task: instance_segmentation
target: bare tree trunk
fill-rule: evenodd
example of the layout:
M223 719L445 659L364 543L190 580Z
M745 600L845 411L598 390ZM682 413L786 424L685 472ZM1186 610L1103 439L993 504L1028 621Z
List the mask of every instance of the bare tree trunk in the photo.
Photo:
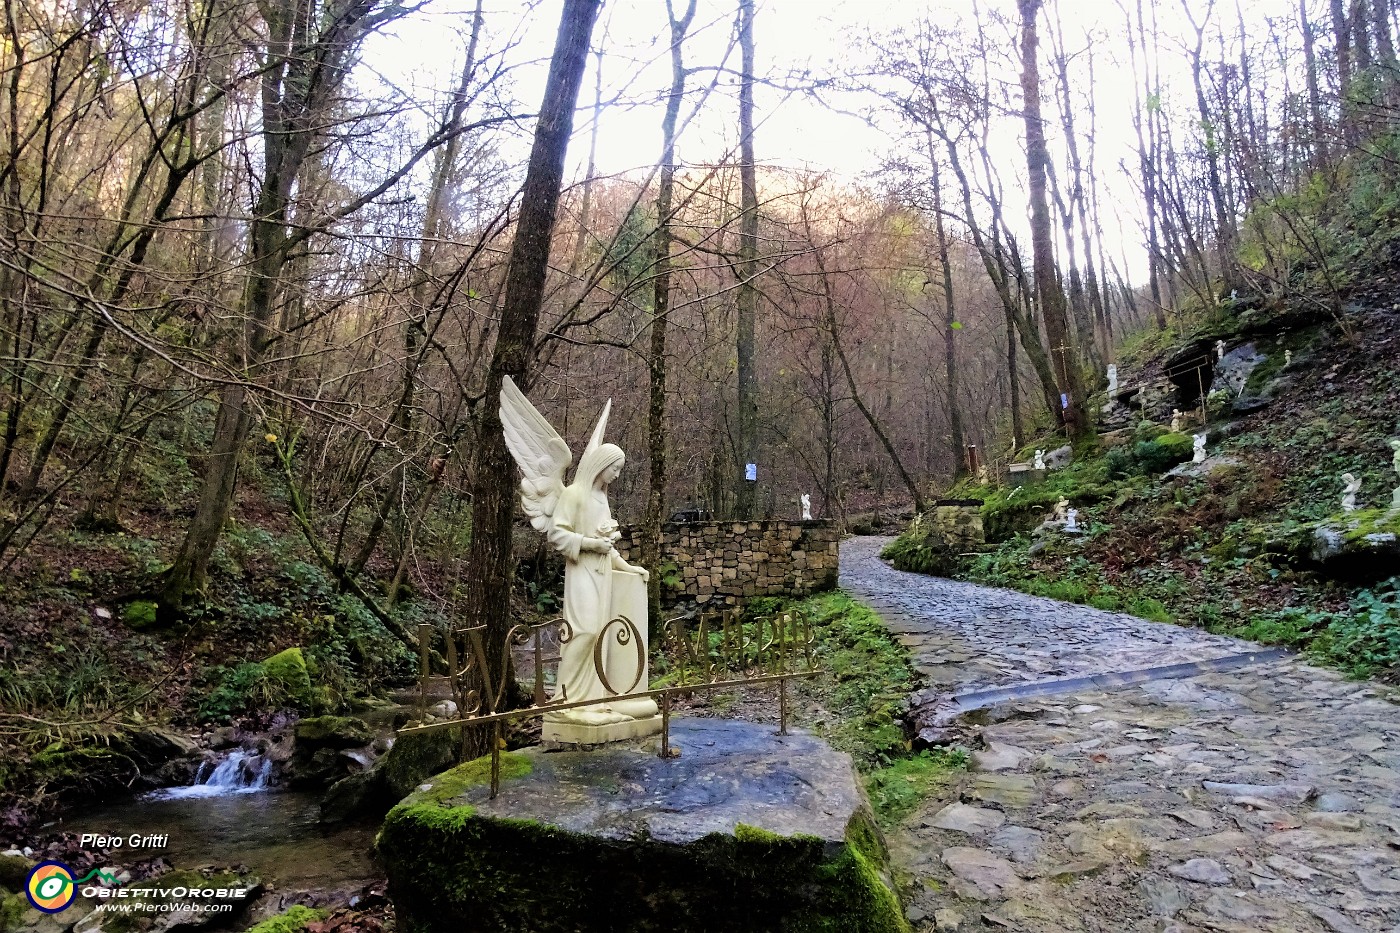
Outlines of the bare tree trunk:
M950 447L954 483L963 476L966 470L965 442L959 403L959 383L955 337L958 327L950 257L942 206L940 173L934 149L932 135L929 130L927 141L932 172L935 224L944 300L944 325L945 365L947 384L947 408L950 437Z
M505 295L482 406L472 490L472 535L465 586L465 626L486 626L487 668L481 672L487 684L507 683L506 702L517 692L505 640L510 626L510 563L515 494L515 469L505 444L499 410L501 385L507 375L528 389L538 319L543 300L553 231L559 200L565 160L590 40L601 0L565 0L525 179L505 287ZM472 751L484 752L486 735L477 736Z
M1299 21L1303 44L1308 104L1314 138L1313 149L1314 154L1313 165L1315 171L1328 161L1326 134L1326 126L1323 114L1313 27L1308 18L1307 9L1307 0L1299 0Z
M1041 115L1036 22L1042 0L1017 0L1021 16L1022 84L1033 245L1035 281L1060 396L1061 413L1070 442L1076 445L1093 436L1093 427L1087 417L1083 381L1078 368L1068 321L1064 295L1056 272L1046 189L1048 154Z
M757 383L755 369L755 320L758 292L752 280L756 273L758 249L758 212L753 132L754 43L753 38L754 0L739 0L739 32L742 60L742 71L739 96L741 200L739 244L736 347L738 400L738 462L735 516L740 519L752 518L756 483L746 478L747 464L758 464L757 427Z
M658 187L652 317L648 361L649 384L648 439L650 472L648 495L641 537L642 562L651 572L648 583L650 615L654 627L661 621L661 574L659 569L667 483L668 432L666 399L667 377L667 336L671 284L672 208L675 173L675 144L676 128L686 83L682 44L696 11L697 0L689 0L685 13L677 20L671 0L666 0L671 34L672 82L663 119L663 147Z
M1350 99L1352 80L1351 29L1345 6L1345 0L1331 0L1330 7L1335 45L1335 54L1338 79L1338 96L1340 101L1339 128L1344 146L1354 146L1356 138L1353 109Z
M1203 68L1202 55L1205 31L1212 8L1211 4L1207 5L1204 18L1198 24L1194 19L1188 0L1183 0L1184 11L1196 34L1196 42L1191 51L1191 72L1200 123L1204 136L1208 184L1216 223L1215 240L1218 270L1221 278L1221 295L1228 295L1239 286L1238 268L1235 258L1235 229L1223 185L1220 164L1220 151L1224 143L1209 109L1202 77Z

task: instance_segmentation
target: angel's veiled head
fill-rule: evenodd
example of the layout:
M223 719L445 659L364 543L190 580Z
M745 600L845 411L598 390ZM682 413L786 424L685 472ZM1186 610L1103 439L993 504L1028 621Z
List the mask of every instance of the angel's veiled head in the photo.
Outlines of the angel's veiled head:
M587 452L581 460L574 477L574 485L586 488L590 488L600 483L605 486L618 477L625 462L625 455L621 448L614 444L605 443Z

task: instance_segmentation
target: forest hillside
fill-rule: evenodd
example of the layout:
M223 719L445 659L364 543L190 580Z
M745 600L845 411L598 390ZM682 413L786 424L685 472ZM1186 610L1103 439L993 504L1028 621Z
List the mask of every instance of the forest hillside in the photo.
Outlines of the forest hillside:
M638 527L638 561L659 571L662 524L676 512L747 521L801 517L801 497L843 531L905 533L888 551L895 563L1308 649L1358 675L1400 669L1390 438L1400 436L1400 76L1392 0L1273 3L939 3L914 16L902 5L696 0L626 5L601 29L597 0L452 8L362 0L222 0L206 3L11 3L0 29L0 709L0 843L23 838L64 806L192 780L190 755L311 720L379 709L415 682L419 632L478 625L502 639L516 621L558 614L561 564L524 520L500 416L501 388L510 377L577 453L610 399L609 437L628 457L610 493L617 520ZM939 549L922 518L940 498L977 499L989 546L975 555ZM1008 467L1063 448L1043 480L1011 488ZM903 743L884 694L874 707L885 750ZM1085 530L1040 529L1063 497ZM1356 512L1342 511L1342 474L1359 480ZM866 617L850 642L890 646ZM504 651L480 677L511 678ZM323 760L340 763L334 737L317 736ZM1206 463L1192 466L1194 432L1206 434ZM665 573L651 573L654 619Z

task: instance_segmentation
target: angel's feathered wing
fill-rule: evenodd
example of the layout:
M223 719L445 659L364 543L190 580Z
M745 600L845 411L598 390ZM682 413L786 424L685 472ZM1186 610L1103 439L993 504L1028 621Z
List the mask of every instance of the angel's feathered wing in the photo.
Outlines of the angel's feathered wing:
M540 531L547 531L564 485L564 474L573 458L566 443L507 375L503 382L500 399L500 414L506 443L523 476L521 484L522 505L534 528Z

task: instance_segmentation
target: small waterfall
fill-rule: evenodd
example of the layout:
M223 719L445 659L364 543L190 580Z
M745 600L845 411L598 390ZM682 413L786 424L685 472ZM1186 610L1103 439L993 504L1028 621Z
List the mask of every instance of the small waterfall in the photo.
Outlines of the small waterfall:
M167 788L155 791L148 795L151 799L176 799L196 797L211 797L258 792L267 788L270 780L272 763L270 759L241 750L235 750L215 765L205 762L200 765L193 784L188 786Z

